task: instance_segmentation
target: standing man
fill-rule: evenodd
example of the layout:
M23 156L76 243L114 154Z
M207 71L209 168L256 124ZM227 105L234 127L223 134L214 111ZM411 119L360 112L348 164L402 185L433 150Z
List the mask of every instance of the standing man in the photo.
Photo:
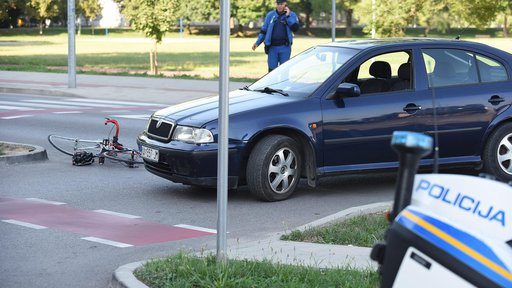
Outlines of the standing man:
M254 50L263 42L265 45L265 51L268 56L268 68L269 72L276 68L279 65L285 62L290 58L293 36L292 32L296 32L299 28L299 24L297 15L291 11L287 4L287 0L276 0L276 9L269 12L266 16L260 32L256 41L252 46L252 50Z

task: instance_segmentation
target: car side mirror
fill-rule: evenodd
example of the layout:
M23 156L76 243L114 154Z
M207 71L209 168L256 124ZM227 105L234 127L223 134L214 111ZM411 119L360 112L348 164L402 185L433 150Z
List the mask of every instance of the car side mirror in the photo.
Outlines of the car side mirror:
M360 87L356 84L348 83L341 83L337 88L335 93L334 93L326 99L330 99L342 97L357 97L361 95Z

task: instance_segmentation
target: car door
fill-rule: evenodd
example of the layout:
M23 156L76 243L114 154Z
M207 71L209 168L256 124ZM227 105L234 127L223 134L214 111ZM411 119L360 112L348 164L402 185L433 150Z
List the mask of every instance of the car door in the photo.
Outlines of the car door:
M509 106L512 100L511 86L504 65L498 60L469 50L435 48L430 49L421 49L429 81L430 90L436 102L436 106L439 154L442 163L474 161L478 160L483 141L483 137L490 124L500 112Z
M399 130L414 131L424 131L430 127L425 118L425 111L433 105L427 90L417 90L415 84L415 63L412 50L401 50L370 57L366 59L347 77L341 81L357 84L361 87L362 93L359 97L338 97L331 100L326 99L322 101L323 117L323 145L324 163L323 172L330 173L353 170L392 167L397 166L397 155L390 146L390 141L393 131ZM396 90L390 88L400 81L398 69L408 63L409 67L409 86L405 85L402 89ZM392 73L378 72L371 70L387 70L387 62ZM388 82L388 87L374 88L377 86L384 85L377 82Z

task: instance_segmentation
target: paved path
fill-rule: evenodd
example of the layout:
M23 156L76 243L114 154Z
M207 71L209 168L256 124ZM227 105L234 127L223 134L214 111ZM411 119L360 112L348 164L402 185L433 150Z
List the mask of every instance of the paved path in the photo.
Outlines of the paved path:
M16 72L8 71L0 71L0 92L63 96L128 101L150 102L168 104L175 104L202 97L218 95L219 87L218 81L206 80L194 80L162 78L119 76L89 75L78 74L76 78L76 88L68 88L68 75L63 73ZM230 91L240 88L250 83L231 82Z

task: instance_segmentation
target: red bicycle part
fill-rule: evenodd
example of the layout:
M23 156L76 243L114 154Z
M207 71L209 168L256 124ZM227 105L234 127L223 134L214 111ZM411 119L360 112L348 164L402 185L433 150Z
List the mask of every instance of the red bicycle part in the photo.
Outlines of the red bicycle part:
M116 129L115 135L113 137L113 144L114 148L120 150L124 149L123 145L119 143L118 142L118 138L120 131L120 126L117 120L108 118L107 117L104 124L106 125L109 123L113 123L111 124L115 125Z

